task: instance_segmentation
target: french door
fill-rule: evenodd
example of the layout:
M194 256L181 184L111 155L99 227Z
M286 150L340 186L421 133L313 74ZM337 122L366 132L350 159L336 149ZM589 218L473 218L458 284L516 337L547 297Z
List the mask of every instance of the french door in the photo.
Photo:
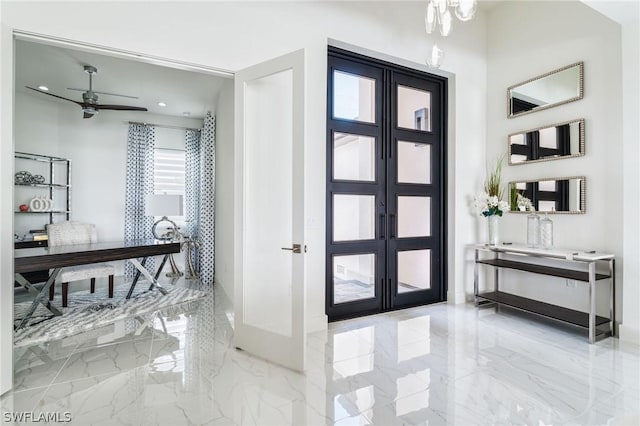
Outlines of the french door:
M445 235L445 161L446 79L351 53L340 49L329 48L328 69L327 172L327 216L326 311L330 321L445 300L446 288L444 269Z
M235 324L234 343L236 347L254 355L297 371L305 371L306 330L305 325L304 197L305 51L299 50L246 68L235 73L235 101L236 139L235 143L236 213L236 278L234 304L235 310Z

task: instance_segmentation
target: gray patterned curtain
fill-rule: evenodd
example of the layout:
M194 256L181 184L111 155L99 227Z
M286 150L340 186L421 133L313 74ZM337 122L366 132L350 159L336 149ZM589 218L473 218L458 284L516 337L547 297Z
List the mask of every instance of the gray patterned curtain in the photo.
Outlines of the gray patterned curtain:
M154 238L151 231L154 222L153 217L145 215L145 199L147 194L152 194L154 186L154 164L155 130L153 126L130 124L128 132L125 207L125 223L124 236L125 240L150 239ZM134 276L136 268L126 261L125 270L125 276L129 278ZM146 266L153 270L153 259L149 259Z
M208 112L204 119L204 126L200 138L200 196L199 223L199 238L201 245L199 252L200 276L203 284L213 284L215 271L214 263L215 259L214 253L215 241L215 122L215 118Z
M195 239L199 239L200 193L200 182L201 178L200 161L200 131L187 129L185 135L185 179L186 225L186 234ZM196 269L199 270L199 260L196 251L192 251L192 262ZM189 260L185 258L185 266ZM185 257L187 252L185 249Z

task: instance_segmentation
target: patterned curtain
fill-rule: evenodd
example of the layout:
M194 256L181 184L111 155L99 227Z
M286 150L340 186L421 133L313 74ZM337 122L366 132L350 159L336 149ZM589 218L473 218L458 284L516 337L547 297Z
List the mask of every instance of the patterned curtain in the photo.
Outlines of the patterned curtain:
M125 207L125 223L124 236L125 240L150 239L154 238L151 231L154 221L154 217L145 215L145 199L147 194L152 194L154 186L154 164L155 130L153 126L137 124L130 124L128 132ZM134 276L136 269L132 264L126 261L125 270L125 276L130 278ZM146 266L153 270L153 259L148 259Z
M200 139L200 199L199 222L199 238L201 245L199 252L200 276L203 284L213 284L215 271L214 263L215 259L214 253L215 241L215 129L215 118L208 112L204 119L204 125Z
M199 239L200 193L200 182L201 178L200 161L200 131L187 129L185 135L185 178L186 224L186 235L195 239ZM192 251L192 261L195 268L199 271L199 260L196 251ZM185 257L185 266L188 261ZM185 256L188 254L185 249Z

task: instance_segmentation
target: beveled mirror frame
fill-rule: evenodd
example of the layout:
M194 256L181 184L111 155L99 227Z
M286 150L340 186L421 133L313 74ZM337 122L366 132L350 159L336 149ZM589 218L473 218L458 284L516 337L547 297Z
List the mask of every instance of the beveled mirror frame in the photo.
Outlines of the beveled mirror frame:
M586 176L566 176L564 177L553 177L537 179L525 180L510 181L507 186L507 190L509 194L509 205L512 205L511 194L511 186L517 183L531 183L544 181L559 180L581 179L583 183L580 190L580 211L536 211L537 213L560 214L586 214ZM529 214L529 211L511 210L507 210L511 213Z
M512 118L543 110L582 99L584 95L584 62L580 61L554 70L508 87L506 92L507 98L507 104L508 118ZM577 66L579 67L579 94L576 96L556 103L544 105L534 109L513 114L512 109L511 94L511 90L528 83L539 80L544 78L571 68Z
M585 154L585 119L583 118L577 119L539 127L537 128L525 130L509 134L507 138L508 150L508 165L523 165L533 163L551 161L584 156ZM511 158L512 154L511 145L511 137L532 132L543 130L549 128L572 124L577 122L579 126L578 135L579 141L578 145L579 153L561 156L555 156L523 161L521 162L512 162Z

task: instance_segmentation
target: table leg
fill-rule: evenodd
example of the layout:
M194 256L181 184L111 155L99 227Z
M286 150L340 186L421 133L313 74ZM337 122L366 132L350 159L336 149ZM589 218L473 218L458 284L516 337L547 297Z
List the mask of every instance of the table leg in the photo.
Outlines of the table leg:
M595 262L590 262L588 267L589 281L589 296L590 300L589 317L589 343L593 344L595 341L596 323L595 325L596 311L596 279Z
M31 294L36 298L39 294L39 293L30 282L23 277L20 273L15 273L15 281L21 285ZM51 304L49 300L46 300L46 302L43 302L44 306L49 310L55 315L58 316L63 315L56 307Z
M141 270L136 266L137 270L133 280L131 284L130 288L126 297L126 299L130 299L141 274ZM147 259L145 256L142 261L142 265L144 268Z
M611 336L616 336L615 327L615 259L611 259L609 262L610 286L610 328Z
M474 297L475 305L478 306L478 299L479 285L478 281L479 277L478 274L479 274L478 270L479 250L475 248L475 252L474 273Z
M160 292L164 295L168 293L149 272L144 266L145 265L141 263L136 259L130 259L131 263L148 279L151 284L150 289L157 287ZM133 290L133 286L130 290L130 294ZM145 262L146 258L142 261Z
M48 298L48 294L50 286L54 284L55 280L59 274L62 268L55 268L52 272L47 281L43 287L40 292L35 298L27 313L20 323L14 330L18 330L26 326L33 315L39 303L42 303L46 308L47 304L42 300Z

